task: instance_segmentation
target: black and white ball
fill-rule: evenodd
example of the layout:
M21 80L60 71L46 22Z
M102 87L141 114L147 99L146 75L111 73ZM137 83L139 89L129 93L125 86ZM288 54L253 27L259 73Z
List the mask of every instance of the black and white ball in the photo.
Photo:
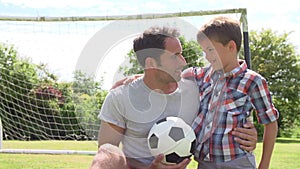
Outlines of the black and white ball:
M161 120L160 120L153 125L149 132L148 137L148 146L152 155L155 156L161 153L165 155L163 162L167 164L179 163L185 159L192 156L192 151L194 147L196 137L194 131L185 121L180 118L176 117L167 117Z

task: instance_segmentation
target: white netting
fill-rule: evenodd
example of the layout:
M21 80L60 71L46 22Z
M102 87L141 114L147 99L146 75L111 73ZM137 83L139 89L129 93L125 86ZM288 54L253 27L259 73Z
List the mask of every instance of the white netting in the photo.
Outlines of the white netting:
M18 21L25 18L2 18L0 22L0 42L14 46L20 55L17 61L9 61L1 55L0 64L0 118L2 123L3 140L96 140L100 123L97 117L101 104L100 98L106 97L103 88L107 89L111 86L114 79L120 78L120 73L117 72L119 66L124 63L123 58L131 48L133 37L152 25L165 25L178 27L187 40L195 40L197 30L203 22L211 18L213 14L231 15L239 19L244 9L233 10L207 11L170 14L127 16L117 17L105 17L111 20L91 21L81 21L85 18L72 18L72 21L59 21L55 19L43 18L44 21ZM74 73L79 69L87 74L76 74L78 80L74 83ZM49 79L49 73L56 75L57 79ZM104 81L101 88L99 84L101 77ZM158 19L142 19L150 16ZM8 47L3 44L1 50ZM120 60L112 64L111 60ZM107 33L112 38L106 38ZM126 52L116 54L116 51ZM31 63L37 65L31 68ZM127 21L123 18L132 18ZM9 62L14 64L8 66ZM182 15L188 17L178 17ZM114 59L110 57L120 57Z

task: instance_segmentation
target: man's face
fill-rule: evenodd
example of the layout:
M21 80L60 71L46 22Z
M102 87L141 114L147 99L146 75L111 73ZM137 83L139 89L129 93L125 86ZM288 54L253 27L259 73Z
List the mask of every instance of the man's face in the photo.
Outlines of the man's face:
M183 68L186 64L186 62L183 56L182 55L182 47L180 42L178 38L167 38L165 41L165 51L160 57L160 64L157 68L160 70L161 70L159 75L161 76L161 79L166 80L169 82L171 82L180 81L181 77L181 73Z
M214 41L214 40L205 39L200 42L200 45L203 51L208 62L210 62L214 70L218 70L222 69L228 65L229 63L230 65L230 60L228 56L229 54L229 50L228 45L225 45L225 47L222 43Z

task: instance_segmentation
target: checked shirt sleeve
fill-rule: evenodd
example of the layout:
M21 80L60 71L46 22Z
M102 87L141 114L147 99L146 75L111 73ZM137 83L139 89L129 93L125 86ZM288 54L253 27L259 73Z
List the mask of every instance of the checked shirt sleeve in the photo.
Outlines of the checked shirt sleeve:
M266 81L263 77L259 76L255 76L255 77L253 81L252 86L249 92L250 98L251 98L251 102L253 105L256 111L258 119L258 122L262 124L267 124L277 120L279 116L279 112L278 111L274 106L272 102L271 95Z

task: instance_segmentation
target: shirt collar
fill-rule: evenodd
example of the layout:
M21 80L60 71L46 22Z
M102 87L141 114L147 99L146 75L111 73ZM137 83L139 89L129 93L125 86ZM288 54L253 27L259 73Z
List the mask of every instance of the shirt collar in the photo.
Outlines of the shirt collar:
M212 67L210 65L209 67L208 74L206 75L209 75L205 77L205 81L208 82L211 80L212 80L213 77L218 76L222 78L227 78L234 77L232 78L236 77L247 69L247 65L245 61L243 60L239 60L239 64L241 65L235 68L229 72L225 73L222 72L222 70L213 71Z
M241 65L235 68L230 72L229 72L233 78L238 76L238 75L242 73L247 69L247 65L245 61L243 60L239 60L239 65Z

